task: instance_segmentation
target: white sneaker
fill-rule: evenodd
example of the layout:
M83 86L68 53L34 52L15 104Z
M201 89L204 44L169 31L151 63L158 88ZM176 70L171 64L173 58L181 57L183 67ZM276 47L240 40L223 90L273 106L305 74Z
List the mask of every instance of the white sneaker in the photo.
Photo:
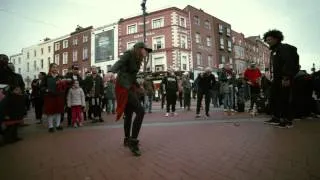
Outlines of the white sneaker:
M165 117L169 117L169 113L167 113L166 112Z
M175 112L174 111L173 116L177 116L179 114Z
M73 127L76 128L78 127L77 124L74 124Z

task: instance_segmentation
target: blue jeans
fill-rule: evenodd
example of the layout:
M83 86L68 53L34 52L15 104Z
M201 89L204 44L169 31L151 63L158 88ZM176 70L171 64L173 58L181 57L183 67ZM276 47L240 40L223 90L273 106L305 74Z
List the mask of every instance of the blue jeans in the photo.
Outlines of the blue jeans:
M145 105L144 103L145 107L145 111L151 112L152 108L152 106L153 96L151 95L145 95L145 100L144 98Z
M107 108L107 112L110 113L112 112L113 114L115 111L115 99L108 99L107 102L108 100L107 104L108 102Z

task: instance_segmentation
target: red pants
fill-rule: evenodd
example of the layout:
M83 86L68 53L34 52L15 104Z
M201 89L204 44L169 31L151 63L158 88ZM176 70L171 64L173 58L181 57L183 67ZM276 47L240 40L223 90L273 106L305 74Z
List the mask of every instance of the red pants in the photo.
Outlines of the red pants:
M72 124L74 125L76 123L80 123L82 120L82 106L73 106L71 107L72 117Z

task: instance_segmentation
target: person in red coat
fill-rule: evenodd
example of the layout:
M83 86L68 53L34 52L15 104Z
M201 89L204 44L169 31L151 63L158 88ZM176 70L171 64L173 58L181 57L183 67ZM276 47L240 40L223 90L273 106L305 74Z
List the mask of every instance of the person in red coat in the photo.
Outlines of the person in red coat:
M45 77L41 83L41 90L43 91L44 95L44 112L47 116L49 131L50 132L54 132L56 128L56 130L63 130L63 128L60 124L61 117L61 113L64 112L65 92L65 91L67 87L68 80L64 80L58 73L57 65L55 63L51 63L49 67L49 72L47 76ZM55 121L55 126L54 128L53 121Z
M250 102L250 111L252 110L254 105L257 101L257 99L260 93L260 82L262 74L261 73L259 68L257 68L255 63L251 63L250 67L246 69L244 73L244 77L248 84L249 84L250 90L251 99Z

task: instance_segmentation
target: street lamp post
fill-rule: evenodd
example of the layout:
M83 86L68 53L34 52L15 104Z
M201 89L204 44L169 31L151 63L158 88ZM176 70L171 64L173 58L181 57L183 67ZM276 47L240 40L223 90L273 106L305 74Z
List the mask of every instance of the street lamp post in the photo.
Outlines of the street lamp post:
M142 0L141 7L142 7L143 15L143 25L144 29L143 36L143 41L145 44L146 40L146 1L148 0Z
M141 7L142 7L143 15L143 29L144 27L143 32L143 42L146 43L146 1L148 0L142 0ZM146 72L147 66L149 59L149 57L146 57L144 60L143 68L143 72Z

